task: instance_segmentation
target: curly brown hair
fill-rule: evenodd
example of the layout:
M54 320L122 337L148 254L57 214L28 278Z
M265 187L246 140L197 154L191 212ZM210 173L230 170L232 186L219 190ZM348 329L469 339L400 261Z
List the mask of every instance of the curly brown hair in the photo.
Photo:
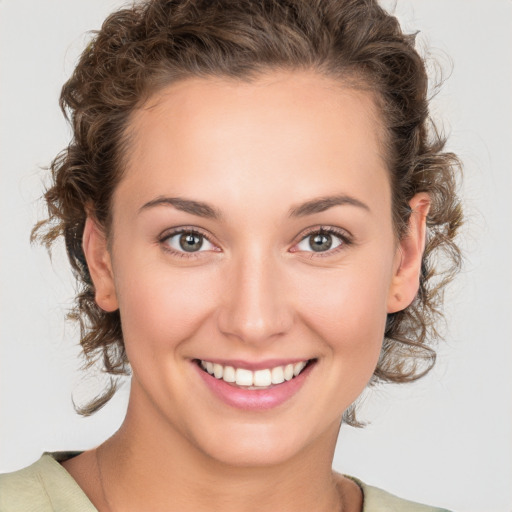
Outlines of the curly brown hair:
M49 216L35 227L32 236L49 248L62 234L78 287L75 307L69 315L81 324L81 342L87 367L102 359L104 371L113 376L129 374L129 364L125 352L119 311L109 313L100 309L95 302L95 293L82 248L82 237L87 213L92 214L109 233L112 194L121 177L127 149L127 126L133 112L158 90L178 80L194 77L226 77L249 81L270 70L311 70L352 87L361 88L373 93L386 129L386 150L392 190L393 220L397 237L405 236L411 211L407 202L418 192L428 192L432 202L427 221L427 241L422 266L419 292L410 307L388 316L381 355L370 384L380 381L410 382L426 374L435 364L435 352L432 346L439 337L436 327L445 286L460 266L460 253L454 239L463 218L456 192L459 162L454 154L443 152L445 141L431 122L428 109L428 82L425 63L415 49L415 36L403 33L396 18L384 11L374 0L159 0L151 0L138 3L110 15L85 49L71 77L63 87L59 103L74 128L72 142L51 163L52 182L45 195ZM104 405L116 391L116 378L111 376L109 389L78 411L90 415ZM358 425L353 406L343 417L348 424Z

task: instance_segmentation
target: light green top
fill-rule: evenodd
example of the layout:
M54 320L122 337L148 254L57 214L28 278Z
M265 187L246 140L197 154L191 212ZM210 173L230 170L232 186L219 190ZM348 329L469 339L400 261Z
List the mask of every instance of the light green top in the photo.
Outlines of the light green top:
M72 477L59 462L70 458L80 452L57 452L55 453L46 453L36 462L28 467L12 473L0 475L0 512L98 512L79 486ZM366 485L356 479L352 479L362 488L364 499L363 512L449 512L444 509L435 508L411 502L397 497L378 488Z

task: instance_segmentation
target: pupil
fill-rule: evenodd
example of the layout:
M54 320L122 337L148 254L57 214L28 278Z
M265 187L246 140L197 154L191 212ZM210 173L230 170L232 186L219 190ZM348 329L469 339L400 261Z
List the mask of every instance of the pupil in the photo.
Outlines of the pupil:
M332 238L330 235L320 234L315 234L310 237L310 244L313 250L314 251L319 252L329 250L332 244Z
M180 246L183 250L188 252L192 252L196 251L200 249L203 243L202 237L194 234L189 233L187 234L182 234L180 238Z

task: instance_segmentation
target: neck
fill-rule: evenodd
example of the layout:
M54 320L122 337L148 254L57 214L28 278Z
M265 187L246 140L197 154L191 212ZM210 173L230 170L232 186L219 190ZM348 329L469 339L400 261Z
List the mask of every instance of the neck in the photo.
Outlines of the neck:
M114 436L101 446L98 453L105 495L112 511L144 510L150 502L154 510L193 512L211 511L213 507L228 512L274 511L289 512L299 510L332 511L341 509L339 483L333 475L331 466L339 425L333 424L332 429L293 457L275 464L246 466L231 465L214 459L198 449L192 442L148 411L144 414L136 413L129 407L127 416L121 428Z

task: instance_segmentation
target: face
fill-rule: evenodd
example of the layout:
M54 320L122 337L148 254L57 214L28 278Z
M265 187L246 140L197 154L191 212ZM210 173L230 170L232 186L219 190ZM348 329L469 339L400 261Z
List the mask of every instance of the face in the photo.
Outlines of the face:
M120 309L127 354L133 370L131 413L158 418L158 428L168 429L195 449L215 459L234 464L269 464L281 462L318 443L333 442L344 410L359 396L373 373L380 352L387 313L398 308L397 274L401 256L392 226L390 185L382 150L380 122L368 93L352 90L315 74L296 73L271 73L250 84L213 79L192 79L167 87L133 115L129 128L132 140L126 171L114 194L112 230L109 253L85 247L97 290L97 303L106 310ZM95 241L91 246L102 247L90 225L86 230ZM94 264L95 254L105 264Z

